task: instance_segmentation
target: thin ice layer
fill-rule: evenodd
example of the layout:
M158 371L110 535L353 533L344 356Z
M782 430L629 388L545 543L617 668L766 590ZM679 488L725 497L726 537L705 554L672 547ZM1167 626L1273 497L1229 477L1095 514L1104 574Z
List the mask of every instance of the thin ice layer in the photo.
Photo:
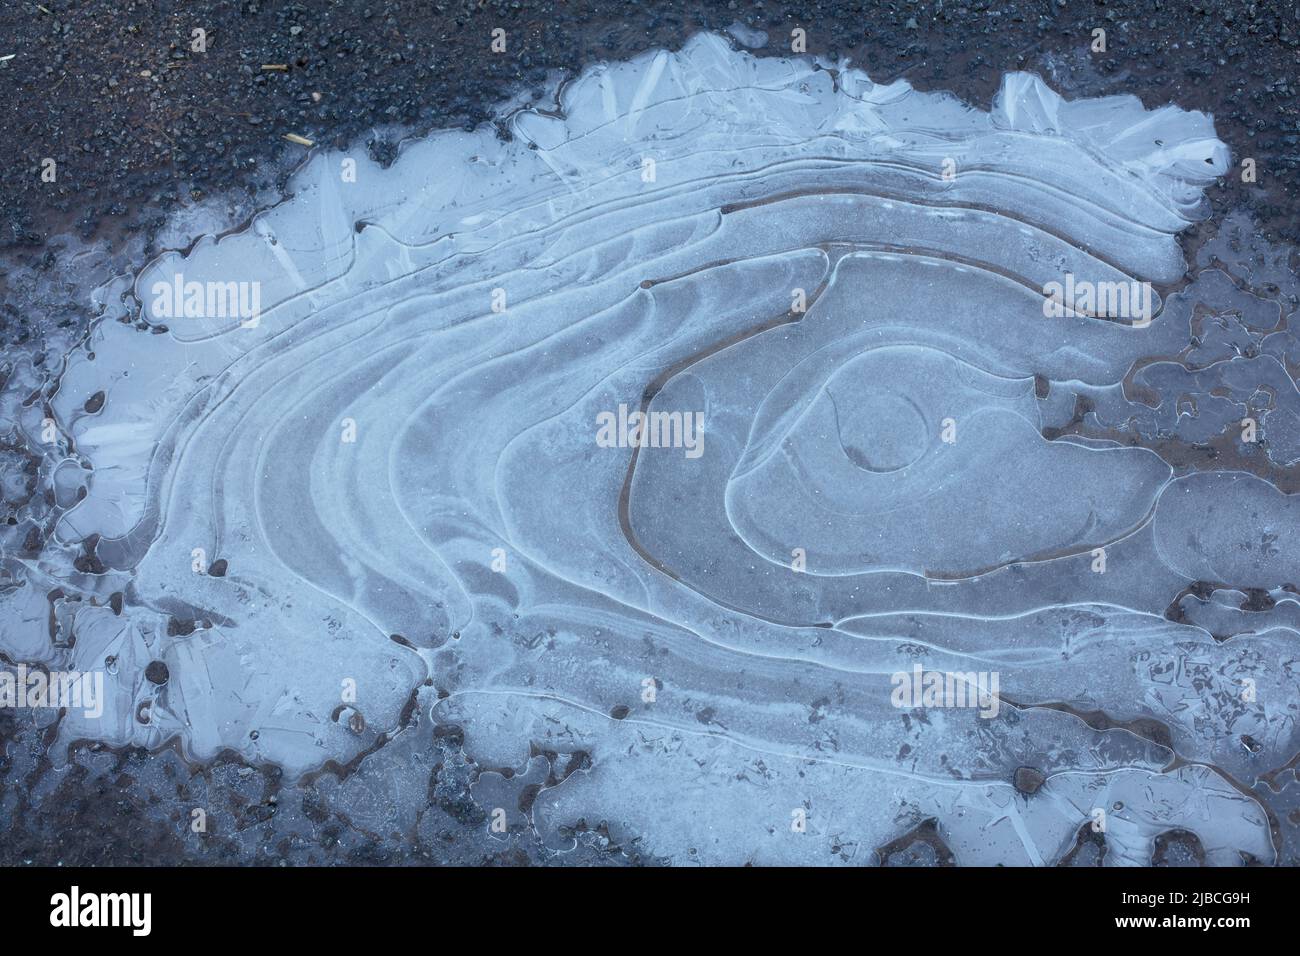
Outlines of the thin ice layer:
M1058 397L1076 390L1128 404L1118 386L1140 358L1178 353L1188 332L1161 312L1149 326L1042 308L1048 283L1172 282L1185 271L1174 235L1202 212L1201 189L1227 166L1209 118L1170 107L1147 113L1133 97L1067 103L1032 75L1009 75L991 113L805 60L757 59L702 35L681 50L593 68L563 88L557 108L512 113L508 143L490 131L434 133L381 170L359 153L318 153L295 178L292 197L239 231L160 258L135 279L135 296L153 335L107 316L64 374L52 407L91 471L87 496L64 514L57 534L71 551L93 536L103 575L64 575L88 596L126 590L124 613L82 605L69 626L97 636L63 652L22 630L28 656L92 665L116 655L111 723L77 733L153 746L175 736L199 759L227 749L301 773L376 745L426 678L445 693L433 714L465 723L467 747L488 766L526 767L532 743L593 756L593 768L548 793L533 823L555 831L593 814L618 821L676 859L714 825L727 834L708 858L741 863L760 832L788 834L792 807L856 807L842 825L878 846L908 821L938 815L972 863L1052 861L1103 799L1132 809L1115 859L1136 861L1192 793L1214 787L1212 856L1270 856L1267 825L1256 804L1198 772L1163 773L1172 750L1122 729L1097 730L1058 710L914 713L891 702L891 674L914 666L999 673L1006 701L1104 709L1119 721L1158 713L1182 757L1226 761L1224 741L1247 727L1275 755L1292 745L1296 702L1277 686L1285 644L1260 639L1250 660L1163 613L1208 558L1177 532L1202 516L1220 477L1181 479L1155 449L1045 436ZM598 422L623 407L702 417L701 453L599 442ZM1238 674L1260 674L1261 698L1206 731L1187 707L1205 685L1180 674L1195 658L1231 693ZM186 284L257 292L257 315L183 308ZM1237 522L1231 496L1205 545L1230 548L1267 530ZM817 860L821 840L764 842L765 861ZM1233 559L1225 584L1269 588L1271 563ZM1049 779L1028 807L1010 781L1028 763ZM1290 520L1290 498L1259 494L1260 524ZM141 676L153 656L170 667L163 690Z

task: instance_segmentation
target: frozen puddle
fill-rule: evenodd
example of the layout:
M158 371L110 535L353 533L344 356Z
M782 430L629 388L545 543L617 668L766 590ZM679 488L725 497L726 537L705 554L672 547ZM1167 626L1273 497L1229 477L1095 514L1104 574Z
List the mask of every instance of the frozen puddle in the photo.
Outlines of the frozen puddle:
M228 750L298 775L381 748L412 705L464 728L466 751L484 768L473 797L565 849L571 827L600 826L674 862L858 862L931 817L959 863L1052 864L1090 832L1104 836L1108 863L1147 863L1158 834L1191 830L1212 864L1275 859L1268 812L1245 791L1297 751L1300 512L1288 495L1300 455L1300 415L1284 308L1208 271L1188 287L1176 234L1206 211L1201 191L1229 167L1209 117L1122 97L1066 102L1030 74L1009 74L991 113L808 60L757 59L705 34L681 50L593 68L562 87L557 107L512 110L497 131L443 132L409 144L388 170L357 153L319 153L297 174L291 198L238 230L152 262L71 357L49 401L62 461L47 477L62 507L52 546L13 575L0 646L11 659L107 674L103 716L66 715L59 736L156 747L174 739L200 761ZM534 768L536 754L575 755L563 781ZM45 417L40 402L14 413L33 436Z

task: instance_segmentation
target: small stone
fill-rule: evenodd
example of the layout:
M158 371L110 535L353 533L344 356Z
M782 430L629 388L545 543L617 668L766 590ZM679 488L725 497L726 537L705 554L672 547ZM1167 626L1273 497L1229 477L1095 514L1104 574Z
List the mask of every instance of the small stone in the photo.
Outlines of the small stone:
M1016 769L1013 780L1014 788L1024 795L1032 795L1038 792L1044 784L1046 779L1043 773L1035 768L1023 766Z

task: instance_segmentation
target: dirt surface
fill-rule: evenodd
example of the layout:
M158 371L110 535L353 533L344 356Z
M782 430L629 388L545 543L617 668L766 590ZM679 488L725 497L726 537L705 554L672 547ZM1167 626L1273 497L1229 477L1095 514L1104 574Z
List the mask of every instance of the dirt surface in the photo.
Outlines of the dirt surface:
M170 202L256 182L260 171L305 151L282 137L291 133L321 144L348 144L384 123L422 129L482 123L495 103L521 86L540 86L550 69L575 70L597 58L625 57L652 47L678 48L696 29L722 29L735 21L771 34L764 54L788 55L793 27L807 31L807 52L850 57L879 81L903 76L922 89L943 88L986 108L1004 70L1031 68L1070 82L1079 93L1135 92L1150 106L1171 102L1212 112L1236 159L1254 158L1258 181L1247 186L1237 176L1217 191L1219 201L1246 205L1270 232L1300 242L1296 195L1300 163L1300 10L1288 2L1029 0L1002 2L662 2L642 4L516 0L315 0L291 2L45 0L18 0L0 7L0 62L0 139L6 146L0 181L0 244L37 247L62 230L146 231ZM1090 52L1094 29L1106 30L1106 53ZM506 52L490 51L495 28L505 29ZM55 183L42 181L42 160L57 162ZM207 51L191 49L201 28Z

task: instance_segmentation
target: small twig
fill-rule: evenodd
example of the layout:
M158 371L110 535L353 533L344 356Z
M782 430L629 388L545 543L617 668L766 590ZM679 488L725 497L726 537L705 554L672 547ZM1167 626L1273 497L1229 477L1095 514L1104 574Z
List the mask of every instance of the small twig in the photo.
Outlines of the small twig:
M287 72L289 68L287 64L262 64L261 69L265 71Z
M311 140L293 133L288 133L283 136L284 139L292 143L306 147L310 147L314 146L314 142Z
M174 139L168 135L166 131L154 123L152 122L144 123L147 127L167 140L170 145L175 148L176 144Z

